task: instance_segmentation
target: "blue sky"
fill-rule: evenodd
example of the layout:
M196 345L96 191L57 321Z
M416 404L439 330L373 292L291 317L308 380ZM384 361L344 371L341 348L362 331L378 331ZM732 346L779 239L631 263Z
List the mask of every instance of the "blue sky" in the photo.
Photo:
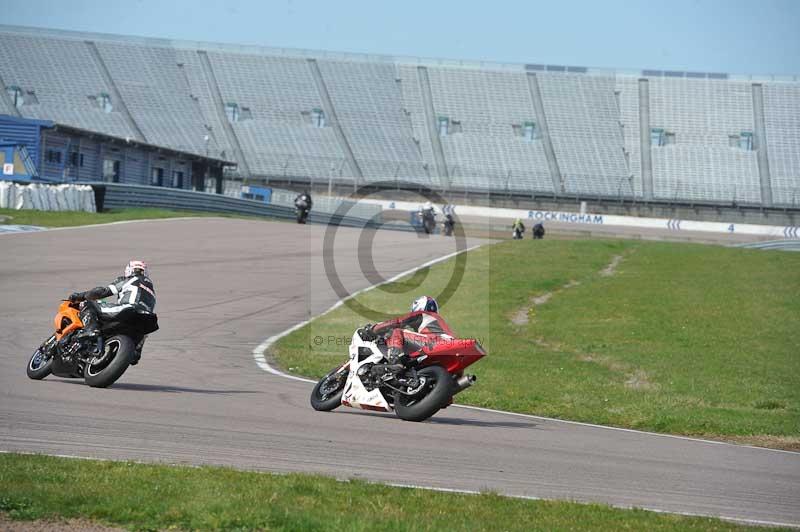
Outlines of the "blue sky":
M632 69L646 68L758 74L800 74L800 0L548 0L509 1L333 0L227 1L175 0L0 0L0 22L8 24L206 41L383 54L526 63L544 63Z

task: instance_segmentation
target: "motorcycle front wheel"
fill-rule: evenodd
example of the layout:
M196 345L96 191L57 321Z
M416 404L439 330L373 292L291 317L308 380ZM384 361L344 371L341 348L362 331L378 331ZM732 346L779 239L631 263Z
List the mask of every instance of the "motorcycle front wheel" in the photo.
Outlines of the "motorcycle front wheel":
M105 343L103 353L92 358L85 364L84 379L87 384L92 387L104 388L109 386L118 380L129 366L135 351L135 346L133 340L127 336L120 335L109 338Z
M310 399L311 405L316 411L330 411L340 406L344 388L347 378L347 372L337 368L329 373L318 382L312 391Z
M29 360L26 372L29 378L35 380L41 380L51 374L53 361L52 356L48 356L49 352L54 346L56 339L54 334L49 339L42 343L42 345L34 352Z
M449 400L453 392L453 380L448 371L440 366L429 366L417 371L417 376L422 382L416 390L405 390L409 392L413 392L411 396L395 391L394 402L395 413L398 417L407 421L424 421L440 410Z

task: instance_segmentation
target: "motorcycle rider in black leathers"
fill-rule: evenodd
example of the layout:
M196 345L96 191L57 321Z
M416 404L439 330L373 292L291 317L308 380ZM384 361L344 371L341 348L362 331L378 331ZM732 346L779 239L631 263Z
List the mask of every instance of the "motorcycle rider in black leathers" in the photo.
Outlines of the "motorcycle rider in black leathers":
M313 202L310 193L304 191L295 198L294 203L297 210L297 221L301 224L305 224L309 213L313 205Z
M73 302L83 302L80 306L80 317L84 327L78 334L82 337L98 339L98 346L101 340L99 333L100 323L115 320L123 321L135 313L154 313L156 298L153 282L149 277L148 267L145 262L137 260L131 260L126 267L123 275L107 286L100 286L84 292L77 292L70 295L69 299ZM117 301L115 305L102 304L97 301L113 295L117 295ZM130 363L135 365L139 360L144 342L144 337L136 347L136 358Z

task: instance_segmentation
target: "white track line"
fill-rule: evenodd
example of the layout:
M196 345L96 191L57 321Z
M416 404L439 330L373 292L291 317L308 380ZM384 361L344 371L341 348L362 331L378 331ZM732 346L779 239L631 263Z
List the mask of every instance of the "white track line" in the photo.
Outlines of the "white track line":
M282 332L268 338L254 349L252 353L257 365L266 372L286 378L304 382L315 383L317 381L288 374L272 367L267 361L265 355L266 350L280 339L301 328L312 321L329 313L343 305L345 301L347 301L361 294L383 285L393 282L401 278L414 273L424 268L478 248L480 244L464 250L457 251L449 254L429 261L423 264L400 273L392 277L377 284L359 290L343 299L338 301L328 309L320 314L310 318Z
M800 524L779 522L716 515L700 514L687 512L669 511L656 508L608 504L609 507L621 509L640 509L656 513L675 514L689 517L712 518L733 522L763 526L768 526L792 528L800 528ZM128 462L143 465L168 465L174 467L200 468L205 466L188 464L156 463L137 460L120 460L63 454L48 454L25 451L18 451L0 450L0 454L16 454L32 456L42 455L60 458L106 462ZM398 488L417 489L448 493L471 495L480 495L481 491L475 490L448 488L421 485L397 483L388 483L357 479L372 484L384 485ZM502 494L500 496L516 499L536 501L550 501L565 502L577 504L599 504L580 501L570 500L551 499L540 497L524 495ZM258 471L257 473L275 476L284 476L289 473L282 473ZM351 481L347 479L335 479L345 483Z
M412 274L421 269L446 260L464 252L469 252L481 246L477 245L470 248L435 259L396 275L380 283L362 289L339 301L325 311L267 339L255 348L252 353L259 368L271 374L293 380L316 384L315 380L288 374L273 367L266 361L265 352L280 339L301 328L312 321L325 315L342 306L344 302L366 292L385 284L393 282L405 276ZM488 408L466 405L454 404L450 406L460 408L496 414L507 415L545 421L575 425L632 433L699 442L718 445L733 446L739 448L747 448L762 451L795 454L800 454L795 451L776 449L677 435L660 433L574 421L492 409Z
M124 220L94 224L73 226L51 227L53 228L41 226L44 229L35 231L6 232L0 232L0 236L7 235L29 234L56 231L80 229L101 227L137 223L170 221L179 221L205 219L227 220L236 218L229 218L218 216L189 216L185 217L175 217L146 219Z
M675 514L688 517L713 518L733 522L763 526L785 527L792 528L800 528L800 524L779 522L733 517L718 515L700 514L688 512L664 510L656 508L630 505L622 505L606 504L607 506L619 509L637 509L664 514ZM410 484L394 483L381 483L375 482L375 484L382 484L399 488L420 489L448 493L453 493L473 495L481 495L481 491L473 490L446 488ZM508 494L499 494L503 497L526 500L564 502L578 504L604 504L572 500L554 499L542 497Z

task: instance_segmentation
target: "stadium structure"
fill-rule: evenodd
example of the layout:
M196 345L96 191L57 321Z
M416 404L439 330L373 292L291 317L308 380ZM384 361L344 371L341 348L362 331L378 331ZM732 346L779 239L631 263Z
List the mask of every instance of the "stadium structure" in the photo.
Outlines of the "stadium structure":
M0 115L56 121L63 125L238 164L226 177L243 181L345 187L375 184L386 188L429 187L452 196L517 201L592 202L612 204L679 205L796 214L800 208L800 78L647 70L628 72L572 66L475 62L351 54L182 41L0 26Z

